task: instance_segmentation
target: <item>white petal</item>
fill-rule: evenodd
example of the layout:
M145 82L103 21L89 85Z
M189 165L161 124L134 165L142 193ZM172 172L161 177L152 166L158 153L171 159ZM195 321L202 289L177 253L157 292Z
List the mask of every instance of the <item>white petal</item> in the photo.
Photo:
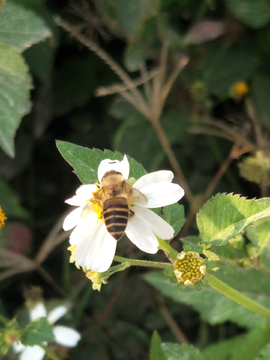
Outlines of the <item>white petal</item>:
M18 341L14 343L13 342L12 347L13 351L16 353L22 352L26 347L27 346L23 345L20 341Z
M155 235L162 239L171 239L174 235L174 228L159 216L152 211L148 209L136 206L135 206L131 208L136 214L136 215L140 217L141 221L144 221L148 227L152 230Z
M63 223L63 229L66 231L70 230L76 226L80 220L81 218L81 213L83 209L83 207L80 207L72 211L71 212L65 219Z
M35 320L42 317L46 317L47 316L47 312L45 307L43 303L39 303L30 311L29 316L31 320Z
M83 197L87 199L87 198L91 198L89 197L90 195L92 199L92 193L96 191L99 188L94 184L87 184L79 187L76 192L77 195L83 198Z
M93 195L93 191L94 193L98 188L96 185L92 184L87 184L89 185L83 185L78 188L76 192L76 195L71 198L66 200L65 202L73 206L83 206L86 204L87 200L92 199Z
M80 219L77 226L76 227L71 234L70 237L69 241L71 245L77 245L80 240L85 237L85 233L90 231L96 227L98 223L96 214L93 210L88 217L83 219L81 217Z
M98 177L100 184L102 178L106 172L113 170L117 171L121 173L125 179L128 179L129 173L129 163L127 158L125 154L124 157L122 161L106 159L101 161L101 162L98 168Z
M19 356L19 360L41 360L44 358L45 354L45 350L43 350L40 346L36 345L32 346L29 346L25 347L25 348Z
M88 199L80 197L77 195L73 196L72 198L65 200L65 204L66 203L73 206L83 206L85 205L87 201L86 200Z
M147 197L148 201L147 205L139 204L138 205L149 208L156 208L173 204L180 200L184 195L184 190L177 184L173 183L159 182L161 183L156 183L143 187L140 191ZM136 204L135 200L133 204Z
M89 226L81 237L76 247L75 252L75 260L77 264L83 267L86 266L87 269L92 270L99 272L103 272L107 270L110 266L113 260L116 248L116 240L108 233L106 228L104 222L100 221L93 226Z
M47 319L50 323L54 324L55 322L66 314L68 310L66 306L62 305L60 306L58 306L51 311L50 312L47 317Z
M161 182L167 182L171 183L174 176L173 172L166 170L160 170L162 171L158 171L146 174L137 180L133 186L139 190L142 191L143 187L156 183Z
M59 345L67 347L75 347L80 339L81 339L81 336L77 331L65 326L56 326L54 327L53 328L53 332L55 336L55 340Z
M147 253L153 254L157 252L159 244L157 238L151 230L147 223L140 215L135 213L132 217L128 222L126 230L126 234L129 239L141 250Z

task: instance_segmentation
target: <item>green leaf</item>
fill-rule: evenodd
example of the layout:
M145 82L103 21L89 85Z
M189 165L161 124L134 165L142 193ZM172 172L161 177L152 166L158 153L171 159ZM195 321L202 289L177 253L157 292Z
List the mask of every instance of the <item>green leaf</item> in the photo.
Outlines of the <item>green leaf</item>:
M224 97L229 96L230 88L239 81L247 80L252 76L260 64L260 59L254 55L245 51L238 49L230 49L217 47L216 45L208 45L208 55L202 68L202 76L209 93L210 93L219 97ZM246 62L247 57L250 61Z
M269 218L265 218L257 221L253 224L246 228L246 233L245 233L251 242L247 245L248 253L251 258L260 257L261 265L268 269L270 272L270 223Z
M230 360L243 360L241 359L249 360L253 360L259 355L261 350L270 342L270 325L265 324L258 327L251 331L245 336L243 338L241 342L237 347L232 349Z
M134 71L139 70L141 65L146 61L147 56L144 50L135 44L130 43L127 47L125 51L124 58L124 63L126 68L130 71Z
M270 343L268 343L260 352L258 356L258 357L255 358L255 360L268 360L270 357Z
M270 4L268 0L261 0L257 1L251 0L226 0L226 3L231 12L235 15L235 17L248 26L255 28L262 27L270 21Z
M150 360L166 360L167 358L164 353L161 347L161 340L159 335L157 331L154 331L154 332L151 339L150 356Z
M223 245L227 244L229 240L241 233L248 225L261 218L270 216L270 199L268 198L246 200L245 198L238 195L228 194L218 194L206 203L202 208L197 215L197 224L201 237L204 242L210 242L216 245Z
M249 239L257 246L262 250L265 248L270 248L270 223L269 218L265 218L257 221L246 229L246 234Z
M3 9L0 14L0 44L4 44L8 45L17 50L22 51L29 47L33 44L39 42L45 38L52 35L50 28L46 24L43 19L39 17L36 13L10 0L6 2L6 3Z
M5 181L0 178L0 190L1 198L0 205L8 218L26 219L30 217L30 215L20 204L18 198L11 188L8 185Z
M91 149L66 142L61 141L57 141L57 147L60 152L65 159L74 169L74 171L79 178L83 184L92 184L98 181L97 172L98 167L101 161L105 159L123 160L123 155L118 152L113 153L112 151L108 150L102 151L98 149ZM130 167L130 172L129 176L138 179L146 173L144 169L141 165L127 155L129 161Z
M21 118L30 111L29 92L31 85L31 79L28 73L28 69L21 55L7 45L0 45L0 106L1 110L0 119L0 146L6 154L12 157L14 156L14 145L13 140L17 128L18 128Z
M244 337L243 333L240 335L236 336L227 340L221 341L217 343L212 344L204 349L202 353L206 359L207 360L217 360L215 359L222 360L226 360L230 359L230 356L233 350L234 349L238 347L241 343Z
M116 7L116 16L120 26L124 31L130 35L135 35L136 31L138 30L139 26L145 22L149 19L157 14L159 7L159 0L139 0L135 1L131 0L115 0L114 4Z
M152 210L160 216L174 228L174 237L178 234L182 227L185 222L184 211L184 206L177 203L171 205L156 209Z
M188 287L181 293L177 292L176 286L170 283L167 277L161 272L147 274L146 280L160 291L164 295L174 300L175 302L193 306L199 312L202 319L212 325L220 324L226 321L231 321L243 327L252 328L259 326L267 322L263 317L256 314L223 295L209 286L205 286L201 292L197 292L192 286ZM218 278L232 287L257 301L266 307L270 307L270 279L259 271L254 269L245 270L236 268L237 267L224 266L214 275Z
M48 321L45 317L43 317L33 321L28 324L20 340L22 344L27 346L40 345L44 342L48 342L56 340L52 331L52 328Z
M205 359L198 349L196 349L192 346L184 344L182 345L171 343L162 343L162 348L165 353L170 360L203 360Z

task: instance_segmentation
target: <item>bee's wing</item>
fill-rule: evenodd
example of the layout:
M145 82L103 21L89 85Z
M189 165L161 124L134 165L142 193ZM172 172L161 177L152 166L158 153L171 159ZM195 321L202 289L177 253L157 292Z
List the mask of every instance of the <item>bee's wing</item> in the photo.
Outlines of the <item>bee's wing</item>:
M92 212L92 207L90 202L88 202L84 207L81 213L81 218L85 219L85 218L89 217L91 210Z
M140 191L134 188L132 188L134 199L137 204L138 202L138 205L145 205L149 202L148 201L147 197L140 192Z

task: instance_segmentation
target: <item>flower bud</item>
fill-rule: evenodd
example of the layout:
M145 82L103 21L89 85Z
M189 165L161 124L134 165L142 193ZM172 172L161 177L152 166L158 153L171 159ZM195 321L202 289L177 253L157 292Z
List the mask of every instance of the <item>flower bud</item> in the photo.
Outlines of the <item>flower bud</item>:
M199 253L190 251L191 252L186 252L182 251L182 252L178 254L176 259L174 262L174 273L178 281L182 283L186 286L194 285L197 282L202 279L206 271L206 267L204 263L204 260L200 257Z

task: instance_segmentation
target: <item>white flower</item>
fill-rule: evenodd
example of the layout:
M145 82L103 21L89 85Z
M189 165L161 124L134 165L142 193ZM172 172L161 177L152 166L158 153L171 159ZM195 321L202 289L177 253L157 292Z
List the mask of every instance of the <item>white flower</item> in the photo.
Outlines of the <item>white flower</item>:
M53 325L52 330L55 337L55 341L60 345L66 347L75 347L80 339L81 339L81 335L77 331L65 326ZM63 316L67 313L67 307L63 306L59 306L55 308L47 314L46 308L43 303L39 303L29 312L30 320L35 320L42 317L46 317L49 323L53 324ZM25 346L19 341L13 345L13 349L16 353L20 353L19 360L42 360L45 355L45 350L38 345L30 346Z
M153 254L157 252L159 244L156 236L162 239L171 239L174 234L174 228L148 208L157 208L175 203L184 196L184 191L179 185L172 183L173 175L172 171L158 171L152 173L146 174L136 181L133 187L145 195L148 201L146 204L136 199L133 204L129 204L134 215L129 218L125 232L127 236L138 248L147 253ZM78 207L69 214L65 219L63 225L63 229L67 231L75 227L70 236L70 243L73 250L76 264L98 272L104 272L111 266L116 249L117 241L111 236L107 230L102 216L95 211L94 206L90 208L87 217L81 215L85 206L93 197L95 192L99 190L99 186L92 184L83 185L77 189L76 195L65 201L69 204ZM105 173L111 170L115 170L121 173L127 181L129 174L129 162L125 155L122 161L106 159L101 162L98 168L98 178L100 183Z

